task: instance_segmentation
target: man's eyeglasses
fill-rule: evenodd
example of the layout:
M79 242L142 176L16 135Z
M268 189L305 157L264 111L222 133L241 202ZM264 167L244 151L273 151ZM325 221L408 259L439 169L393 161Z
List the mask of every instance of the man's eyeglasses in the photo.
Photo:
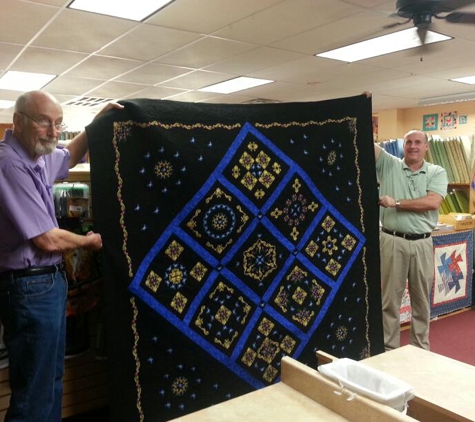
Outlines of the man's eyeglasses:
M40 127L45 129L50 127L52 125L56 130L60 131L64 131L67 127L63 122L54 123L49 120L45 118L40 118L42 119L37 120L33 118L27 114L23 112L17 112L25 116L34 122Z

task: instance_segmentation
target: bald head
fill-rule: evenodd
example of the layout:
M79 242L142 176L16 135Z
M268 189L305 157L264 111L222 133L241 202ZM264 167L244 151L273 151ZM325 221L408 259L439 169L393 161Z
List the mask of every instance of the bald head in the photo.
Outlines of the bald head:
M60 104L56 98L50 94L44 91L37 90L27 92L19 96L16 101L14 111L17 112L23 112L27 113L31 111L32 108L36 108L41 106L41 104L46 104L51 103L60 108L61 108Z
M420 137L426 141L424 142L428 142L428 137L426 133L418 129L412 129L404 135L404 136L405 141L409 136L414 134L415 135Z

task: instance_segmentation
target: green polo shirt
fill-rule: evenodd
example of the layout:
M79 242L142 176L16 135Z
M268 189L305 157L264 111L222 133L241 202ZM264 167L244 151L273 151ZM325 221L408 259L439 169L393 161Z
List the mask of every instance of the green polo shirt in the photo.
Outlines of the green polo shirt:
M418 171L414 172L406 165L404 160L391 155L382 149L376 164L376 170L380 185L379 196L387 195L395 199L416 199L427 195L429 191L437 193L444 197L446 196L448 183L446 171L440 166L424 161L423 165ZM380 219L383 227L389 230L393 230L405 233L417 234L431 232L437 224L439 212L435 210L420 212L415 212L399 210L394 207L380 207Z

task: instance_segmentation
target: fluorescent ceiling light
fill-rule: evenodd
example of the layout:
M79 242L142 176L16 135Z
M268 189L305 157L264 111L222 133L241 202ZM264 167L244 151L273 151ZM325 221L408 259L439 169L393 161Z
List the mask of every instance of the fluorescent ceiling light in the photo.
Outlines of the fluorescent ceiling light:
M475 76L469 76L467 77L458 78L454 79L451 79L452 81L459 82L467 84L471 84L471 85L475 84Z
M351 62L379 56L420 46L421 42L417 32L417 28L413 27L408 29L357 43L315 55L319 57L329 58L346 62ZM428 44L452 39L451 37L427 30L425 44Z
M75 0L67 7L74 9L106 15L137 21L141 21L143 20L174 0L133 0L127 1L119 0Z
M13 71L7 71L0 79L0 89L26 92L28 91L41 89L58 75L25 72Z
M475 92L466 92L468 93L454 94L443 96L437 96L419 99L418 105L425 106L429 105L442 104L459 102L470 101L475 101Z
M260 79L247 77L239 77L237 78L209 86L204 88L198 89L198 91L207 92L211 92L218 93L227 94L247 89L266 84L274 82L273 80Z
M7 109L14 106L15 102L13 101L4 100L0 100L0 109Z

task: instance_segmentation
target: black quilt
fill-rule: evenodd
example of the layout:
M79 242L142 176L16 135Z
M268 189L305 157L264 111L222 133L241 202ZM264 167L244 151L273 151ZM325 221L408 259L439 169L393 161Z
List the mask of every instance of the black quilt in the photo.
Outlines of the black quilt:
M314 103L239 105L195 104L143 99L123 102L126 110L109 112L87 127L90 148L94 229L103 235L105 282L112 421L166 421L279 381L281 357L290 356L316 368L315 350L320 349L339 357L361 358L383 352L380 293L378 230L378 202L372 135L371 99L362 96Z

